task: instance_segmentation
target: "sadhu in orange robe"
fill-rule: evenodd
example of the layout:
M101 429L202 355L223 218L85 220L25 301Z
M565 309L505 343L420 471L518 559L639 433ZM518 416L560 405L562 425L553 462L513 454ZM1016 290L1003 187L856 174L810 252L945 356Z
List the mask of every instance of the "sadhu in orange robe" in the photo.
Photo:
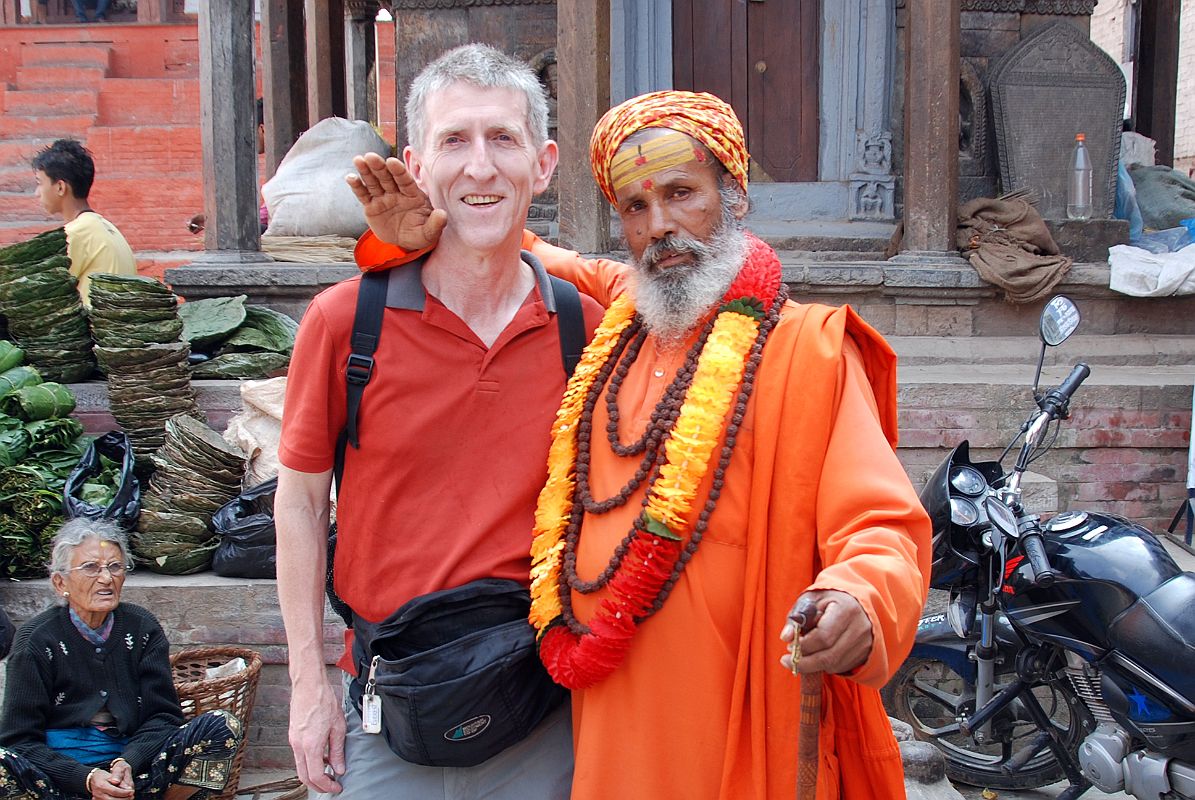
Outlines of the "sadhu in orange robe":
M641 626L624 663L600 685L572 694L576 759L572 800L773 800L794 796L800 681L778 663L786 648L778 637L796 597L806 588L843 590L859 600L871 621L874 643L869 659L849 676L825 676L818 800L896 799L905 797L900 756L877 692L910 651L929 578L929 522L896 456L895 356L883 339L850 309L789 303L768 342L718 505L700 547L661 610ZM636 440L689 348L663 349L649 336L622 384L618 400L622 442ZM578 555L578 573L588 580L600 573L641 507L642 490L620 509L585 520ZM590 479L598 500L616 493L632 475L640 459L614 456L605 438L607 417L603 395L594 416ZM610 302L611 262L590 269L576 254L546 245L528 234L524 243L554 273L570 279L601 302ZM577 617L588 621L604 594L572 595ZM704 502L713 474L707 474L693 517Z

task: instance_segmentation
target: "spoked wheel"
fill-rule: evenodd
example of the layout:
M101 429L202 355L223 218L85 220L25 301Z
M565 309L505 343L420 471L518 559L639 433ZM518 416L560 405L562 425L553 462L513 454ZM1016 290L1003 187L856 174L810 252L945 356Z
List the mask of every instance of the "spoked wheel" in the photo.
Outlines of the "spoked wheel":
M934 745L945 755L947 775L953 780L973 785L998 789L1036 788L1064 779L1063 769L1049 749L1045 748L1013 774L1006 774L1001 766L1032 741L1039 730L1019 701L1014 701L991 721L991 739L981 745L960 730L960 724L975 711L975 688L945 662L932 659L909 657L882 691L884 703L890 714L912 726L916 738ZM1068 751L1074 752L1084 735L1083 712L1078 700L1067 687L1039 686L1032 691L1058 731ZM1010 670L997 674L994 694L1014 680Z

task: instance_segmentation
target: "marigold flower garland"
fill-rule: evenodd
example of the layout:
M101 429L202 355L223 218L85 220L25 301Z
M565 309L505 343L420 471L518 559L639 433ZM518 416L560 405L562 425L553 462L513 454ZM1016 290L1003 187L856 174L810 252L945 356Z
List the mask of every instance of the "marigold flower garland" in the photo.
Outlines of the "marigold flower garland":
M648 489L646 503L625 556L607 585L609 594L587 627L577 632L566 625L561 593L570 590L561 580L566 528L583 513L576 499L577 438L583 407L603 368L617 352L622 335L636 318L632 301L625 294L612 304L571 378L553 426L548 463L548 479L537 503L532 551L530 623L538 630L541 657L555 681L571 689L590 687L614 671L626 655L639 623L653 612L670 589L693 526L689 521L697 491L708 471L735 397L742 395L743 378L757 340L765 338L775 320L782 293L779 264L774 252L754 237L749 237L749 255L743 269L730 287L697 363L697 368L679 414L664 447L664 460Z

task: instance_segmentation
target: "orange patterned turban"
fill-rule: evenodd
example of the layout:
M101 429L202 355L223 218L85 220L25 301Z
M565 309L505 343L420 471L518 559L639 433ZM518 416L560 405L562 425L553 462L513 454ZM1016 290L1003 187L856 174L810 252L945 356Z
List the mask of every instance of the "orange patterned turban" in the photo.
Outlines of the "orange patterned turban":
M590 141L591 164L596 182L610 203L615 204L615 193L611 178L611 163L620 146L631 134L646 128L666 128L684 133L703 144L727 169L746 192L748 178L748 154L743 129L732 108L718 97L708 93L669 90L646 94L630 99L607 111L596 125Z

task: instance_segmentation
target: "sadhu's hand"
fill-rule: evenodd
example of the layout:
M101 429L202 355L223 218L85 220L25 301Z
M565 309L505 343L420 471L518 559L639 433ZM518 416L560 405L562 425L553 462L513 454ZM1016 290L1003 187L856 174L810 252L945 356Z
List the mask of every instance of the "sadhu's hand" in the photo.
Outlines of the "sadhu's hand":
M870 619L858 601L848 593L836 590L812 590L802 594L794 605L790 617L796 616L798 604L805 608L801 598L813 598L821 615L816 626L800 637L801 656L796 669L801 673L824 672L834 674L845 673L863 664L869 656L873 642ZM780 638L787 644L791 643L797 627L790 619L781 631ZM791 654L781 657L781 664L791 672Z
M419 188L401 160L393 157L385 159L377 153L368 153L352 159L357 173L346 176L346 181L362 205L366 221L375 235L382 241L399 246L409 253L435 246L447 221L447 212L433 208L426 194Z

